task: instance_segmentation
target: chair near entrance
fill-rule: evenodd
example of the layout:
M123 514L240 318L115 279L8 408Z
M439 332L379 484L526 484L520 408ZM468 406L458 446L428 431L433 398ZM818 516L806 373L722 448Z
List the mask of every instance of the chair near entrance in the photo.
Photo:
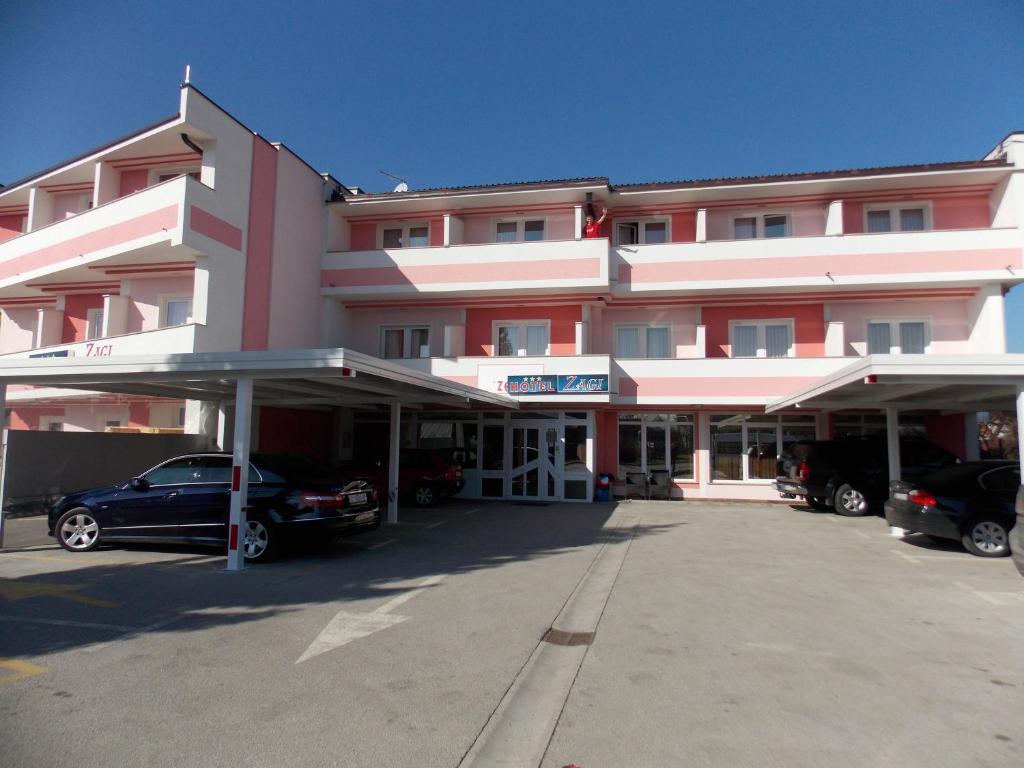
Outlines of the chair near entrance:
M667 500L671 498L672 484L668 470L654 470L648 474L641 472L626 472L624 491L625 499L638 498L646 500L657 499Z

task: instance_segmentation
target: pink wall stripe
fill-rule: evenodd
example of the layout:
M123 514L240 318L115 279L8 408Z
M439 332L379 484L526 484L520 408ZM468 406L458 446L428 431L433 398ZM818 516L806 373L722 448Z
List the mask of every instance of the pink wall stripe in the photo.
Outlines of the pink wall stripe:
M550 260L461 264L448 264L421 266L360 268L323 270L321 276L321 287L353 287L360 286L421 285L443 283L490 283L502 281L530 281L550 279L580 279L600 277L600 258L565 260Z
M194 205L190 209L190 228L197 233L205 236L240 252L242 243L242 230Z
M54 265L64 260L114 246L165 230L173 229L177 223L177 205L172 205L65 241L0 263L0 279L6 279L22 273Z
M245 293L243 316L242 351L263 350L268 348L271 286L272 256L277 178L277 150L260 137L254 137L248 228L248 239L246 252Z
M649 396L700 397L713 396L717 397L783 395L791 393L820 380L820 377L747 377L741 378L705 377L651 377L636 379L621 376L618 380L618 395L626 397Z
M645 263L620 265L620 282L633 284L684 281L736 280L809 276L823 276L827 271L836 276L879 274L956 272L967 270L1002 269L1008 264L1017 265L1021 263L1021 249L1015 248L974 250L934 251L915 253L848 254L840 256L814 256L779 258L738 259L711 261Z

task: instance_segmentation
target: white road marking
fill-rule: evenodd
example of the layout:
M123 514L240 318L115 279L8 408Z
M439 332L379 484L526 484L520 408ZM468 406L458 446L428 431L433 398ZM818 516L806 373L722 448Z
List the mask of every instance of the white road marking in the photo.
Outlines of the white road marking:
M131 632L136 630L132 627L100 623L82 622L66 620L33 618L6 616L0 616L0 622L34 624L49 626L68 627L91 629L96 629L120 632Z
M430 529L435 528L446 523L449 521L443 520L436 522L425 526L426 529Z
M297 664L316 656L405 621L410 617L389 613L394 609L415 597L426 589L441 582L445 574L438 574L427 578L420 582L417 587L394 597L370 613L352 613L343 609L338 612L296 661Z
M186 614L179 614L142 627L134 628L130 629L120 636L104 642L95 643L87 646L83 646L80 650L86 652L92 653L100 650L128 636L141 634L154 631L186 618Z
M824 518L830 522L837 524L839 523L838 519L834 517L829 516Z
M989 594L979 591L960 581L954 581L955 585L971 593L975 596L995 606L1003 606L1002 602L993 597Z
M856 535L860 536L862 538L867 539L871 539L871 537L867 534L861 531L857 530L853 530L852 532Z
M911 563L920 565L921 561L915 557L908 555L900 550L896 549L892 549L890 552L899 556Z
M463 516L466 516L471 515L479 511L479 508L473 508L463 513Z
M398 541L398 539L389 539L382 542L369 546L367 549L374 550L382 548Z

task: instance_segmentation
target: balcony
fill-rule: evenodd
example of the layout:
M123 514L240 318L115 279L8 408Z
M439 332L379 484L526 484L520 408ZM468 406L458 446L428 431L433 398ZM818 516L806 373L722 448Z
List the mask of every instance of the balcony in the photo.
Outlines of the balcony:
M239 218L231 212L226 217L220 209L230 209L235 203L217 198L214 190L187 176L180 176L0 243L0 290L15 287L20 296L31 280L58 275L63 283L91 282L98 276L88 268L100 262L107 264L165 264L170 260L191 260L196 253L209 253L214 249L226 247L232 251L242 251L243 230L225 218Z
M613 247L612 269L613 291L617 296L660 292L771 289L797 287L826 289L876 285L933 285L937 283L966 283L1008 278L1007 266L1014 270L1022 266L1021 234L1018 228L990 228L980 229L837 235Z
M820 358L793 357L789 358L619 359L613 361L611 371L613 403L625 404L676 405L708 404L737 405L763 405L788 393L794 392L850 364L850 357Z
M0 355L0 359L17 358L96 357L110 357L145 354L165 354L190 353L194 351L197 325L193 324L184 325L136 333L112 336L84 341L31 349Z
M528 291L532 293L590 293L608 290L609 251L606 239L481 244L361 251L329 252L322 258L321 293L347 299L402 298L427 295L489 296L506 291Z

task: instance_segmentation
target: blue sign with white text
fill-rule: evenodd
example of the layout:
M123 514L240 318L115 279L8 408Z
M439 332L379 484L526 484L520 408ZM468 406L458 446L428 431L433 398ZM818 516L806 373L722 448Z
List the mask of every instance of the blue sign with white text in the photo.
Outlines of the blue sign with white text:
M508 376L506 383L506 393L514 395L580 394L600 394L609 392L609 378L607 374L569 374L567 375L542 375Z

